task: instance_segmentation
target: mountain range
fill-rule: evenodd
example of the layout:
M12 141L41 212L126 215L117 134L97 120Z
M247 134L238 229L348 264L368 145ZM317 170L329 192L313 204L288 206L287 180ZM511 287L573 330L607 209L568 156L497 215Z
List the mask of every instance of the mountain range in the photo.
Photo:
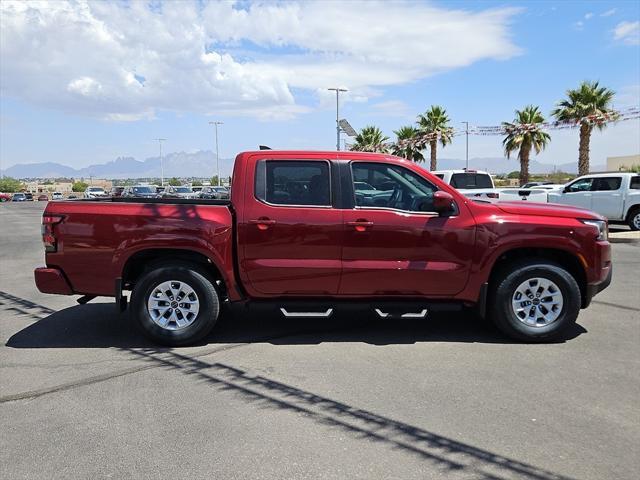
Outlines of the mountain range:
M58 163L49 162L15 165L6 169L4 175L20 179L35 178L87 178L91 177L111 179L140 178L156 178L161 176L161 163L159 157L151 157L141 161L131 157L119 157L115 160L78 169ZM217 173L215 155L212 151L198 151L190 153L178 152L163 155L164 178L177 177L211 177ZM469 159L469 168L487 171L494 174L508 173L519 168L519 161L498 157ZM551 173L555 171L562 171L576 174L578 161L556 165L542 163L532 160L530 164L530 173ZM438 170L459 169L465 167L465 160L455 159L438 159ZM222 177L231 175L234 159L220 157L220 169ZM591 171L602 171L606 169L604 165L592 165Z

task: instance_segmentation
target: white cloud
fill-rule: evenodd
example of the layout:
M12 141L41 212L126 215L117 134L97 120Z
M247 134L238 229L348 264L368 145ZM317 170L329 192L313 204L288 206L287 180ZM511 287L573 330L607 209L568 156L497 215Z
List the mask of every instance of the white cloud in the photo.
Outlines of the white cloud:
M398 100L388 100L371 105L372 114L375 116L394 117L399 117L407 119L415 119L416 115L413 108L412 108L405 102Z
M509 21L519 10L511 8L493 9L475 12L442 8L410 2L342 2L256 3L244 8L245 3L184 1L153 4L146 2L96 2L81 0L70 2L16 2L7 0L0 3L0 42L2 94L51 108L118 121L152 118L157 110L244 115L268 118L289 118L309 110L308 106L296 104L293 89L320 91L328 86L345 84L350 90L344 101L362 101L378 94L381 87L405 83L487 59L504 60L520 53L510 38Z
M627 21L624 21L617 24L613 31L614 35L614 39L622 42L628 45L640 45L640 21L631 22Z
M588 12L588 13L584 15L584 19L587 20L591 19L594 15L592 12Z
M617 9L613 8L614 9L610 9L600 14L600 17L608 17L614 15L617 11Z

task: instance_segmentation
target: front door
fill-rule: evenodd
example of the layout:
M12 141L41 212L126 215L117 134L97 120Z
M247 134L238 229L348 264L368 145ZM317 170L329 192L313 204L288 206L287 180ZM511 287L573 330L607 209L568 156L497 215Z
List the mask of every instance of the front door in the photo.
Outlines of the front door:
M248 172L245 196L245 208L243 218L238 221L240 253L240 270L244 275L253 294L305 296L336 294L340 277L343 228L342 211L333 207L331 183L331 163L325 160L265 159L257 162L253 171Z
M432 209L432 199L437 187L415 172L401 166L376 162L351 162L355 205L353 209L344 210L345 238L343 253L343 273L339 292L344 295L381 296L389 295L418 296L448 296L461 292L468 279L475 237L475 223L464 205L459 206L460 210L457 214L447 217L439 217Z
M591 209L591 200L592 194L591 190L594 178L585 178L579 179L568 185L564 190L553 195L549 195L549 200L553 203L558 203L575 206L588 209Z

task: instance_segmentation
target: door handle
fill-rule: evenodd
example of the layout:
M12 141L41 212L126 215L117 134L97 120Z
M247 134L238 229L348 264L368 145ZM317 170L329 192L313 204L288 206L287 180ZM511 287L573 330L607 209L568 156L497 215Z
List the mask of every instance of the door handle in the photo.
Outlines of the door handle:
M374 224L374 222L368 221L363 219L359 220L347 222L347 225L355 227L355 231L360 232L365 232L368 227L372 227Z
M266 218L260 218L258 219L252 219L248 221L249 224L253 224L257 225L258 229L261 230L265 230L269 228L269 226L276 224L276 220L274 220Z

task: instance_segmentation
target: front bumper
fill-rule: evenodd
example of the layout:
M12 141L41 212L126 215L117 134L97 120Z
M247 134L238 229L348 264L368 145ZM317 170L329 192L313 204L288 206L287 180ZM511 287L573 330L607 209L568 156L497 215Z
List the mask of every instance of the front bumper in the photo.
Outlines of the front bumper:
M34 276L36 285L39 291L43 293L67 295L71 295L74 293L69 283L61 270L54 268L41 267L35 269Z
M588 284L586 288L585 295L583 302L582 308L587 308L591 302L594 296L609 286L612 280L612 264L610 263L608 267L608 273L603 281L598 283L592 284Z

